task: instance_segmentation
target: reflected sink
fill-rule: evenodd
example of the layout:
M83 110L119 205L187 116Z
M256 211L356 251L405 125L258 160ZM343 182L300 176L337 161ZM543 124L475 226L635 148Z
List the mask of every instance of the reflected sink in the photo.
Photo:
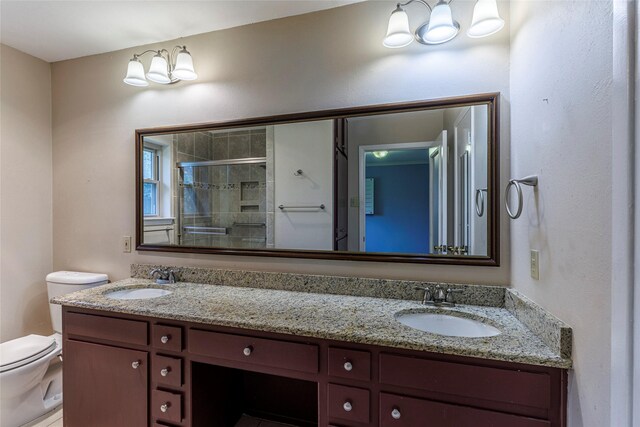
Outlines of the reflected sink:
M496 328L490 325L471 319L443 314L427 313L400 313L396 315L396 320L409 327L423 331L446 336L461 337L489 337L498 335L502 332Z
M107 296L105 297L120 300L126 300L147 299L159 297L168 295L173 292L165 289L149 288L138 288L136 289L126 289L110 292L104 295Z

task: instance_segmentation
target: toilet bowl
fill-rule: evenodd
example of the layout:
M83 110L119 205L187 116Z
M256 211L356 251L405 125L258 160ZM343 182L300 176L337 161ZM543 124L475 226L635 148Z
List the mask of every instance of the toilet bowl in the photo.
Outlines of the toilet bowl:
M31 422L57 409L62 403L62 363L61 359L62 349L62 321L61 306L50 303L50 314L55 334L49 336L29 335L0 344L0 427L18 427ZM49 274L46 279L49 298L68 293L108 283L108 277L103 274L72 272L61 271Z

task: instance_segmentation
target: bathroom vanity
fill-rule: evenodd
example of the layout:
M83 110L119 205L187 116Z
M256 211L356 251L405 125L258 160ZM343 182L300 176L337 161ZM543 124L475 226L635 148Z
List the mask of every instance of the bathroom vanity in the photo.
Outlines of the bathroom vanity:
M504 308L464 306L448 309L427 309L467 317L483 318L503 332L496 337L476 338L445 337L414 330L397 322L393 314L406 310L425 310L419 302L357 296L318 294L268 289L181 283L166 286L172 294L146 300L116 300L107 296L118 289L154 287L150 280L130 279L57 299L63 306L65 426L234 426L242 414L303 426L439 426L482 426L529 427L565 425L566 379L571 360L551 349Z

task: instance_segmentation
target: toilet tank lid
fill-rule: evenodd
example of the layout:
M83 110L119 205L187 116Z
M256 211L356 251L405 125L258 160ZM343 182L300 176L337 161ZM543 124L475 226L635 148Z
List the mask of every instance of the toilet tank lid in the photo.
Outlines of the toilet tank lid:
M108 281L108 277L106 274L83 272L61 271L51 273L46 276L46 281L49 282L61 284L78 285L99 283Z

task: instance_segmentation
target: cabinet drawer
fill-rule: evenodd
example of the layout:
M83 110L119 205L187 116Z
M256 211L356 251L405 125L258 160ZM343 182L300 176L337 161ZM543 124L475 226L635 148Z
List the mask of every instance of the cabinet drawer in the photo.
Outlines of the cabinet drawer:
M157 355L154 355L152 359L152 380L160 384L176 387L181 387L183 383L182 370L182 359Z
M159 390L152 390L152 407L151 412L153 417L162 420L178 423L180 423L182 419L182 395L179 393L175 393Z
M256 365L293 370L303 372L318 373L318 349L316 345L296 343L267 339L198 330L190 330L188 341L189 352L197 354L228 360L245 362Z
M70 312L66 312L64 320L64 330L66 334L76 336L106 340L137 345L147 345L148 341L147 331L148 327L147 322L78 313Z
M369 390L332 384L328 384L327 391L327 414L329 418L336 418L361 423L368 423L370 419L370 394Z
M449 427L548 427L552 425L547 421L468 407L448 404L384 393L380 393L380 427L405 427L426 426Z
M371 363L371 356L369 352L344 349L340 348L329 348L328 353L328 374L331 376L358 380L369 381L371 377L370 367Z
M445 394L545 409L550 407L551 388L549 375L545 374L478 366L385 354L380 354L380 383L384 384L415 388L441 394Z
M183 350L182 339L182 328L175 326L159 325L157 324L152 326L152 343L153 347L167 351L172 351L179 352Z

